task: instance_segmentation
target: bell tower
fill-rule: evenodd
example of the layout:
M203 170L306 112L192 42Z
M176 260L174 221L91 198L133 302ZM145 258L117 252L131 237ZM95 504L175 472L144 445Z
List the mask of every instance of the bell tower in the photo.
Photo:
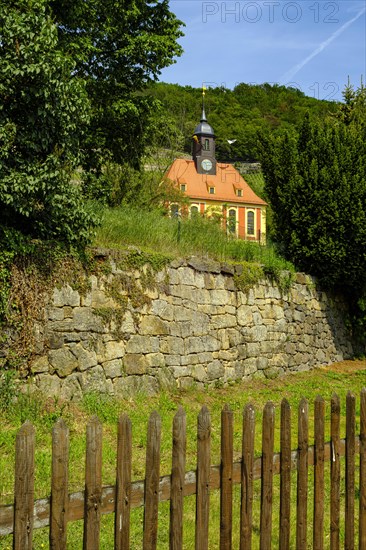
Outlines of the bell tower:
M193 150L192 157L195 163L197 173L199 174L216 175L215 142L215 135L212 127L208 124L205 113L204 103L205 89L203 89L202 96L202 111L200 123L197 126L194 131L193 138Z

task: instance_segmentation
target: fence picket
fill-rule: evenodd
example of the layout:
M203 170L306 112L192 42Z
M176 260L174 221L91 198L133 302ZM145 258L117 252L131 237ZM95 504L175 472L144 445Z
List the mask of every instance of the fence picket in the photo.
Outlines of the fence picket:
M148 424L145 480L132 482L132 425L127 415L121 415L118 425L116 485L102 487L102 425L95 416L87 425L85 491L68 495L68 467L69 431L63 420L56 422L52 434L52 463L51 496L34 502L34 428L28 421L20 428L16 441L14 505L0 506L0 536L13 534L13 550L31 550L33 529L49 525L50 550L66 550L67 522L84 519L83 550L97 550L99 546L101 513L115 513L114 549L130 550L130 509L144 505L143 550L156 550L158 537L158 509L160 500L170 500L169 550L183 550L183 519L184 497L196 494L196 521L195 550L209 550L209 516L210 490L220 489L220 550L231 550L233 530L233 484L241 483L240 535L240 550L252 550L252 526L253 481L261 478L260 550L270 550L272 542L273 474L280 474L279 528L278 532L279 550L290 550L291 471L297 470L296 550L307 550L308 467L314 466L313 538L312 550L323 550L325 541L330 539L330 550L340 550L340 508L345 508L345 550L355 550L355 453L360 452L358 540L360 550L366 550L366 387L361 392L360 409L360 436L356 436L356 399L349 391L346 401L346 439L340 439L340 398L334 394L331 399L330 442L325 444L325 402L319 395L314 402L314 446L309 447L308 404L304 398L298 408L298 449L291 452L291 408L286 398L281 402L280 453L274 454L275 407L267 402L262 414L262 456L254 459L255 411L250 404L243 411L242 446L241 459L233 460L233 413L227 405L221 412L221 463L215 467L210 464L211 422L208 408L203 406L197 420L197 467L195 471L185 472L186 452L186 415L181 406L173 420L172 473L160 478L160 454L161 418L156 412L151 414ZM330 460L330 533L324 533L325 492L324 462ZM340 487L341 457L345 457L345 497Z
M299 403L298 412L298 457L297 480L297 508L296 531L296 550L307 550L307 512L308 490L308 422L308 404L307 400L303 398Z
M14 527L13 550L32 550L33 519L34 495L34 464L35 442L35 432L34 428L30 422L26 421L20 429L16 437L15 467L14 506Z
M346 399L346 461L345 484L345 550L354 550L354 510L355 488L355 397L352 393L348 392Z
M183 550L183 517L184 495L185 472L186 452L186 413L180 406L173 420L173 437L171 485L170 508L170 550Z
M68 467L69 445L69 431L63 419L59 419L54 426L52 434L52 465L51 488L50 517L50 550L66 550L68 509Z
M330 550L340 550L340 399L335 393L331 400L331 455L330 459L331 465L331 486L330 490L331 494L330 499Z
M127 415L123 415L119 418L118 425L117 448L116 488L115 519L114 543L115 545L115 550L129 550L130 546L130 518L131 496L131 481L132 459L132 427L130 419Z
M281 453L280 476L280 535L279 546L280 550L289 550L290 546L290 514L291 492L291 409L289 403L286 399L283 399L281 405Z
M361 392L360 401L360 441L359 445L360 463L360 480L359 484L360 488L359 513L359 549L364 550L366 547L366 388L363 388Z
M209 528L209 507L210 485L210 449L211 427L210 415L206 406L203 406L198 416L197 429L197 477L196 500L196 522L195 545L195 550L208 550Z
M146 459L145 488L145 506L144 521L143 544L143 550L155 550L157 546L158 520L159 487L160 465L160 451L161 429L161 418L157 412L153 411L150 416L148 424Z
M255 418L255 411L252 405L248 403L243 412L242 448L241 486L241 504L240 527L240 550L251 550L252 532L252 505L253 501L254 457Z
M87 425L86 434L86 462L85 485L84 531L83 550L99 550L102 485L102 425L97 417L92 417Z
M269 402L264 406L262 429L262 464L261 487L261 502L260 525L260 550L270 550L271 546L272 522L272 507L273 485L273 465L274 443L274 428L275 412L273 402Z
M220 488L220 550L231 550L232 546L232 503L233 481L233 412L226 404L221 414L221 460L220 475L221 479Z
M323 550L324 538L324 432L325 406L323 398L319 396L315 398L314 407L314 504L313 527L313 550Z

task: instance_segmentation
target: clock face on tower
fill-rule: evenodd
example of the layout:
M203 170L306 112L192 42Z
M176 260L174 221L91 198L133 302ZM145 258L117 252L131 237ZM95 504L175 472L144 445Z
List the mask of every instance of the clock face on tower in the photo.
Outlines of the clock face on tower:
M202 169L206 171L210 171L212 167L212 162L208 159L204 159L203 161L202 159L201 165Z

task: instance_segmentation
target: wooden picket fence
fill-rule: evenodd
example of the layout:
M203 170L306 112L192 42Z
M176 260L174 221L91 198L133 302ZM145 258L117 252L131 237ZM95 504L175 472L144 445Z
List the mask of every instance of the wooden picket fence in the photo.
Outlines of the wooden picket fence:
M68 465L69 431L63 420L56 422L53 431L51 497L34 501L34 469L35 433L32 425L26 421L17 435L16 444L14 505L0 507L0 535L13 534L13 550L32 550L32 529L48 526L51 550L66 550L67 524L72 521L84 519L83 549L98 550L100 542L101 514L114 514L114 548L120 550L130 549L130 513L132 508L144 506L142 550L156 550L157 544L159 501L170 500L170 522L169 547L173 550L183 549L184 497L196 495L195 550L210 549L209 529L210 492L220 489L220 550L231 550L233 546L233 484L241 484L239 550L252 549L254 480L261 479L260 512L260 550L269 550L272 546L272 523L274 516L279 518L277 529L280 550L290 549L291 506L291 470L297 470L296 495L296 550L304 550L311 547L315 550L324 549L325 487L325 462L330 460L330 549L340 549L340 526L344 524L344 549L354 549L357 538L359 549L366 550L366 389L363 389L360 401L360 430L357 436L355 426L355 396L349 393L346 400L346 438L340 439L340 399L335 395L331 399L330 442L325 442L325 402L320 396L314 401L314 444L309 446L309 425L308 402L303 398L298 407L298 441L296 450L291 450L291 411L288 401L284 399L281 404L280 435L280 453L274 454L275 406L270 402L264 407L262 419L262 455L256 458L254 450L255 434L255 412L252 405L246 406L243 413L241 459L233 461L233 413L227 405L223 408L221 418L221 464L213 467L210 462L210 444L211 424L209 410L204 405L198 417L197 430L197 467L195 471L185 472L186 442L186 415L180 407L173 420L172 465L171 475L160 477L160 454L161 420L156 412L152 413L148 421L145 480L132 482L132 437L131 422L125 414L118 422L116 484L108 487L102 485L102 425L95 416L90 420L87 427L85 491L68 494ZM273 510L273 474L280 475L279 512ZM308 540L308 500L313 491L312 540ZM356 467L359 472L358 537L356 535ZM341 457L345 457L344 482L341 488ZM309 469L312 465L314 484L309 492ZM341 518L341 491L345 510Z

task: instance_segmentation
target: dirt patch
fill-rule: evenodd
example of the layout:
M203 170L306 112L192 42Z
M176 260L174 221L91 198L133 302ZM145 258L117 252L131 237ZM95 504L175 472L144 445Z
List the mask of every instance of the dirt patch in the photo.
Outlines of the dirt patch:
M334 363L325 367L321 367L322 369L335 372L347 374L354 372L362 370L366 370L366 359L361 360L350 360Z

